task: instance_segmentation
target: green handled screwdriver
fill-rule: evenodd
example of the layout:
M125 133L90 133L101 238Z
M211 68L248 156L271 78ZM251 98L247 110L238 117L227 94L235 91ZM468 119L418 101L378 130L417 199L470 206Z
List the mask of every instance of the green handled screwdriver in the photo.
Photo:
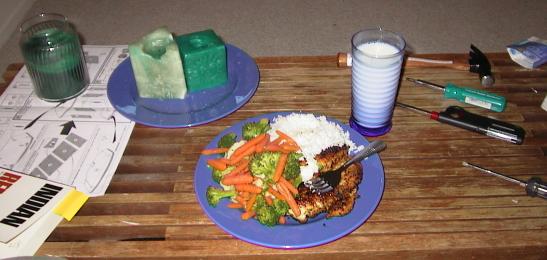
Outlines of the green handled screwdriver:
M535 197L539 197L547 200L547 184L543 182L539 177L533 177L526 181L519 180L502 174L486 169L477 165L472 164L464 161L462 162L463 166L473 168L485 173L498 177L510 182L516 183L525 188L528 196Z
M497 112L501 112L505 109L506 103L505 97L493 94L486 91L479 90L471 88L461 87L451 83L449 83L445 86L438 85L424 80L415 79L411 78L406 78L407 80L412 82L418 85L425 86L436 90L440 90L444 92L444 97L447 99L453 99L465 103L488 109Z

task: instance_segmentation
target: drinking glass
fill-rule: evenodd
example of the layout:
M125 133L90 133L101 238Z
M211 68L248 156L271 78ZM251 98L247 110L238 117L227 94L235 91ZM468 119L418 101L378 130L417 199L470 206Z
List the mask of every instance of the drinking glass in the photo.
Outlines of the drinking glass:
M352 37L352 114L350 120L350 126L364 136L377 136L382 135L390 131L392 125L391 120L400 79L401 69L404 55L405 43L404 39L398 34L380 29L369 29L358 32Z

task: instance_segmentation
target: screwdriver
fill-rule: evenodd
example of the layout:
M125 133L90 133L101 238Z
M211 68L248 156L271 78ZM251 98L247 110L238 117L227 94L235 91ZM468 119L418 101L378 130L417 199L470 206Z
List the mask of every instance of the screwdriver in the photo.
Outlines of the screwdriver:
M471 88L461 87L451 83L449 83L445 86L438 85L424 80L409 78L407 77L406 79L418 85L429 87L429 88L442 91L446 99L453 99L459 101L463 103L469 104L488 109L497 112L501 112L505 109L506 103L505 97L490 93L490 92L475 89Z
M510 177L481 167L464 161L462 162L463 166L473 168L481 171L488 174L504 179L504 180L518 184L523 187L524 187L528 196L535 197L537 196L544 199L547 199L547 186L539 177L534 177L530 178L527 182Z
M431 119L454 126L495 138L515 144L522 144L526 132L521 127L505 122L468 112L459 106L449 106L444 112L432 112L418 108L398 102L395 102L397 106L411 110L420 114L428 115Z

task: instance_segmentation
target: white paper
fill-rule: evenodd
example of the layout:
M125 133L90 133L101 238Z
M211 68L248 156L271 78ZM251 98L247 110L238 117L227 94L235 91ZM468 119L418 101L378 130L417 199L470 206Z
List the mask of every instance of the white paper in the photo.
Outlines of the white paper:
M33 92L32 82L25 67L19 72L0 98L0 166L34 176L72 186L90 196L99 196L104 194L120 161L135 123L116 112L107 98L107 82L114 69L128 56L127 46L84 46L90 81L88 89L78 97L55 107L59 103L46 102L39 99ZM61 134L65 124L73 120L76 126L66 135ZM47 112L31 127L24 129L30 122L44 112Z
M74 188L69 186L32 177L27 175L14 172L0 168L0 212L0 258L20 256L30 256L34 254L59 223L62 221L63 217L54 213L54 209L59 205Z

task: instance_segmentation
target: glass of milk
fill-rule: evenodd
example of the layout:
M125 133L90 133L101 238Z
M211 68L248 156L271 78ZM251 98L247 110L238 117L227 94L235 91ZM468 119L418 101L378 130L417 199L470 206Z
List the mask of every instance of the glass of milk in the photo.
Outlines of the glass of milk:
M379 136L388 132L391 128L391 120L398 88L399 84L402 64L404 55L405 41L401 36L396 33L377 28L378 29L369 29L360 31L353 35L352 40L352 114L350 120L350 126L364 136Z

